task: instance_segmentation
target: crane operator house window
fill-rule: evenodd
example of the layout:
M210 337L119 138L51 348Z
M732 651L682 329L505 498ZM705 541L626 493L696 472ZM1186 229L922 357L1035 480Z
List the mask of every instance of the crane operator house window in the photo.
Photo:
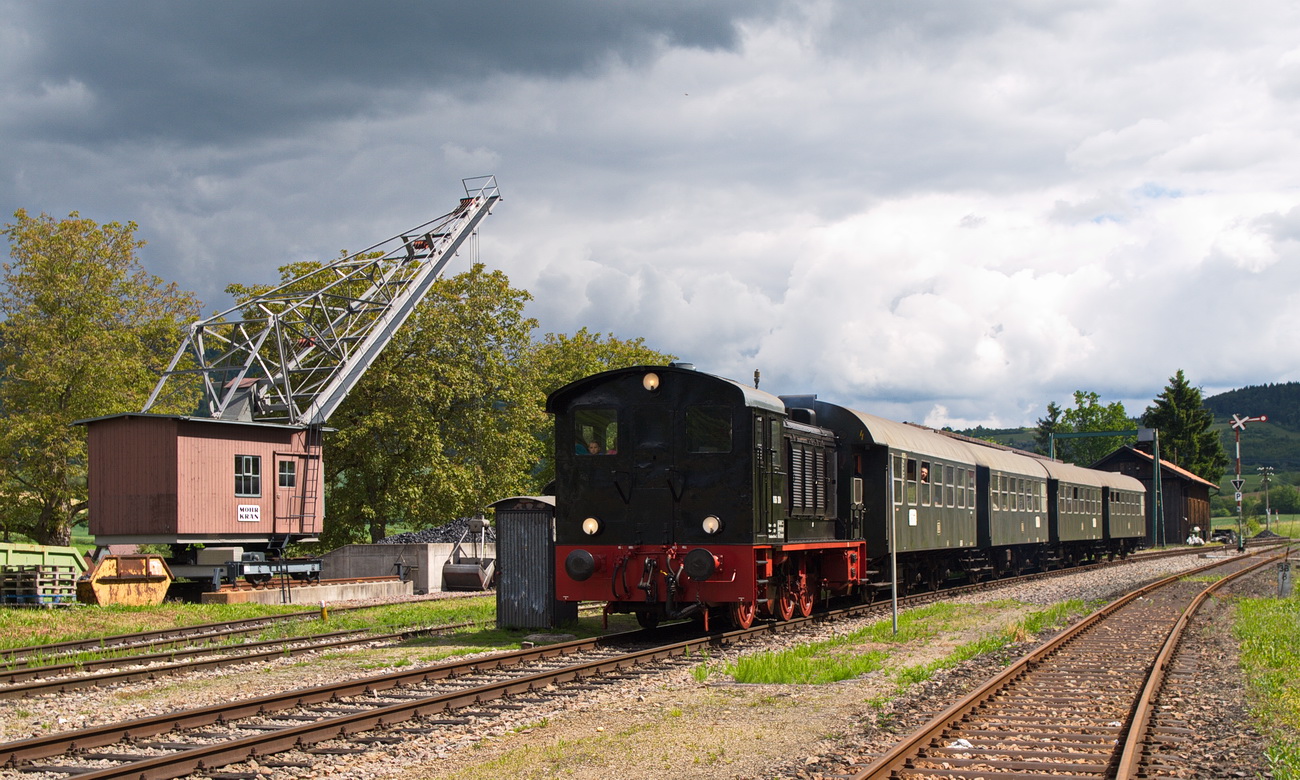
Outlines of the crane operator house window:
M261 496L260 483L260 456L235 455L235 496Z

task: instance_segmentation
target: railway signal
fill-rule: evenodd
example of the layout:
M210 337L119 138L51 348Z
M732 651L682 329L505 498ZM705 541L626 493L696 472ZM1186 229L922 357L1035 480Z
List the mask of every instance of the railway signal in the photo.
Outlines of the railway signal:
M1267 415L1253 417L1234 414L1230 423L1234 432L1235 444L1236 478L1231 482L1234 486L1238 517L1238 550L1244 550L1244 525L1242 513L1242 506L1244 481L1241 476L1240 436L1247 422L1260 422L1267 421Z

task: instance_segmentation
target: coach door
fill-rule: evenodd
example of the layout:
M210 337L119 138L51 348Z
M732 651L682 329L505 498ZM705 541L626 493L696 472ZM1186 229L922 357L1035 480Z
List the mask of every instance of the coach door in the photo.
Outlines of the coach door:
M769 542L778 543L786 539L786 510L785 506L786 476L781 420L756 413L753 418L755 536L766 536Z

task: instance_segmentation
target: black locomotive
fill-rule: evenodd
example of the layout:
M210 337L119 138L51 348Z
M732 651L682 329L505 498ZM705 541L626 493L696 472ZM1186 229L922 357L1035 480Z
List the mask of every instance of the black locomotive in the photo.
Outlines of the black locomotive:
M892 587L890 538L898 539L894 556L900 590L938 589L947 579L963 575L971 581L1127 554L1144 539L1144 488L1132 477L1050 461L913 425L894 422L805 396L777 396L679 364L624 368L580 379L550 394L547 408L556 418L556 596L562 600L606 602L608 612L633 612L646 627L665 619L724 612L736 626L748 627L758 616L785 618L811 613L817 600L852 594L866 600Z

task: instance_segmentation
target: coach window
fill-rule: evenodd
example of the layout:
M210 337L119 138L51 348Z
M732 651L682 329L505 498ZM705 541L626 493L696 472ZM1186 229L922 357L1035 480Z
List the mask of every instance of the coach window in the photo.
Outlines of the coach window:
M950 507L956 506L956 497L955 472L953 466L944 466L945 504Z
M260 482L260 456L235 455L235 496L257 497L261 495Z
M931 502L931 488L933 476L931 472L931 464L927 461L921 461L920 466L919 482L920 484L920 501L921 505L929 505Z
M893 456L892 468L893 488L893 502L897 505L902 504L904 499L904 482L905 468L904 457L898 453Z
M918 491L917 487L918 467L917 461L909 458L906 463L906 472L907 488L906 503L910 506L917 506Z
M732 447L732 431L730 406L693 406L686 410L686 438L688 451L692 453L729 453Z
M618 434L617 411L611 408L591 408L577 411L575 415L575 453L579 455L601 455L618 453Z

